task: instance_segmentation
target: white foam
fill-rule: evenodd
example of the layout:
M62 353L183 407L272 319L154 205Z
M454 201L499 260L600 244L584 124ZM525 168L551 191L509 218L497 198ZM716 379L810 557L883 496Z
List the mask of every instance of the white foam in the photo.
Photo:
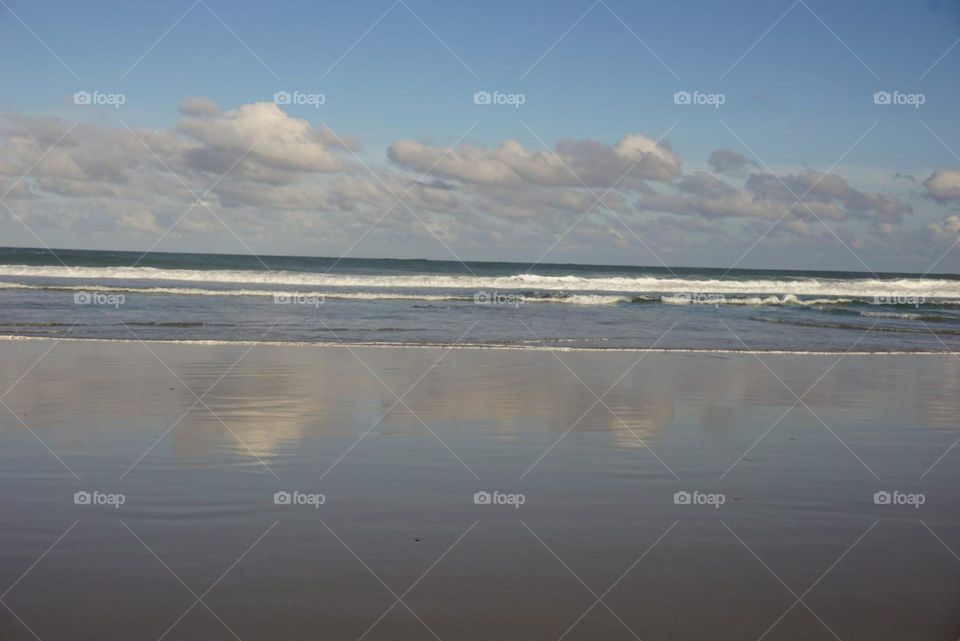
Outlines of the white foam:
M521 290L580 292L599 292L662 293L691 292L713 294L732 294L854 297L859 298L909 296L931 299L960 299L960 281L926 278L869 279L840 279L818 278L737 280L731 279L663 278L652 276L610 277L553 276L525 274L498 277L425 274L395 275L355 275L273 271L161 269L146 267L81 267L0 265L0 277L37 277L92 280L130 280L220 283L304 287L353 287L399 289Z
M797 305L804 306L838 304L844 304L854 302L849 298L830 298L800 299L794 294L763 296L733 297L720 295L708 296L704 295L677 294L668 296L662 296L660 300L666 304L681 305L692 304L715 305L733 305L754 306L777 305Z
M152 294L191 296L260 297L272 297L292 294L290 290L236 289L215 289L180 287L133 287L92 284L76 285L39 285L20 283L0 282L0 289L12 289L54 291L93 291L109 293ZM356 300L404 300L441 302L464 301L474 302L478 299L473 295L468 295L386 292L354 292L334 290L316 291L297 291L297 294L333 299ZM517 303L561 303L585 305L605 305L632 301L630 297L602 295L568 295L570 296L516 297Z
M954 357L955 353L948 351L917 351L895 350L884 351L806 350L764 350L692 348L598 347L566 347L562 346L502 344L369 342L356 342L346 343L330 341L281 341L160 339L113 339L9 335L0 334L0 341L48 341L78 343L102 343L129 344L140 343L160 345L203 346L240 346L244 347L261 346L278 347L343 348L347 349L366 348L469 350L503 351L508 350L531 351L596 352L616 352L676 354L717 354L734 356L743 355L807 356L892 356L945 356Z
M868 311L864 311L859 314L864 317L898 319L905 320L921 320L926 317L922 314L916 313L882 312Z

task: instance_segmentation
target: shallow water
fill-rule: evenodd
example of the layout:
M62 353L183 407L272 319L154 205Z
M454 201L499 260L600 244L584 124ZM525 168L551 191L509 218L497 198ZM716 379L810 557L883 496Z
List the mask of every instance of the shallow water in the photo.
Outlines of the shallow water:
M285 638L408 639L594 639L777 639L956 639L960 626L960 536L956 504L960 427L960 359L953 356L778 356L271 346L210 346L24 341L0 343L0 391L11 388L0 407L0 511L0 584L7 609L0 609L0 638L54 639L281 639ZM322 506L275 504L277 491L324 495ZM477 491L523 495L522 506L474 504ZM122 506L74 504L77 491L122 496ZM877 491L924 498L921 506L874 504ZM675 504L682 491L713 498L720 506Z

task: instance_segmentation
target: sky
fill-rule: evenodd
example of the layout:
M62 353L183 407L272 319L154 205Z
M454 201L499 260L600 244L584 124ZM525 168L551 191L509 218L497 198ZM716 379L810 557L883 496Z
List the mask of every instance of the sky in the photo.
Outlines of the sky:
M267 3L214 0L139 3L0 0L0 245L99 249L732 267L960 273L960 137L956 106L960 101L960 2L779 0L642 2L617 0L451 2L411 0Z

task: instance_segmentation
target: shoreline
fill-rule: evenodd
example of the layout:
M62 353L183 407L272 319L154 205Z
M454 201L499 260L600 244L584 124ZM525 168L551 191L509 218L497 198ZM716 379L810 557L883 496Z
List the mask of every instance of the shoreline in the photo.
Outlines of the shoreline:
M947 350L929 351L885 350L881 351L805 350L748 350L701 348L575 347L536 345L477 344L465 343L446 344L442 343L360 342L326 341L254 341L250 340L98 338L7 335L0 335L0 341L14 342L21 341L43 341L99 343L134 343L197 346L263 346L284 347L395 348L494 351L537 351L588 352L605 353L610 352L742 355L825 356L958 356L957 352Z

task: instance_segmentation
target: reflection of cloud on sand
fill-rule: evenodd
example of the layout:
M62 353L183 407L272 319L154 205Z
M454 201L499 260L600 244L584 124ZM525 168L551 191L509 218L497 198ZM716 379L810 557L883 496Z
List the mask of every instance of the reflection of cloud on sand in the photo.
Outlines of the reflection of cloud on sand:
M195 455L208 451L212 436L217 445L223 440L214 433L227 431L221 421L236 435L225 434L236 456L253 455L265 459L294 451L302 439L335 435L345 437L365 413L361 408L382 387L372 378L345 368L339 359L314 360L299 357L289 358L293 350L259 347L252 352L222 379L204 400L215 415L201 406L193 409L183 421L183 429L176 429L175 438L178 455ZM199 374L207 389L221 375Z
M329 438L351 443L376 423L367 436L431 438L421 419L442 437L515 440L530 436L589 433L605 438L616 447L643 447L641 440L655 442L675 437L701 444L721 444L746 425L767 426L796 400L768 370L753 357L648 354L610 390L639 354L626 352L564 352L561 356L575 375L546 352L420 349L336 348L257 346L239 361L245 346L149 345L176 376L140 344L60 343L4 400L61 447L89 448L121 431L138 447L146 447L187 412L150 456L201 459L224 455L243 461L297 456L309 440L326 447ZM892 429L895 425L953 433L960 408L960 359L949 357L848 357L841 359L804 400L826 421L848 430ZM800 395L838 359L830 357L767 356L763 360ZM39 343L4 344L3 368L22 373L37 359ZM216 417L201 404L187 411L197 400L184 384L200 395L214 385L204 400ZM399 405L390 390L401 395L416 384ZM588 411L597 400L584 384L604 399Z

